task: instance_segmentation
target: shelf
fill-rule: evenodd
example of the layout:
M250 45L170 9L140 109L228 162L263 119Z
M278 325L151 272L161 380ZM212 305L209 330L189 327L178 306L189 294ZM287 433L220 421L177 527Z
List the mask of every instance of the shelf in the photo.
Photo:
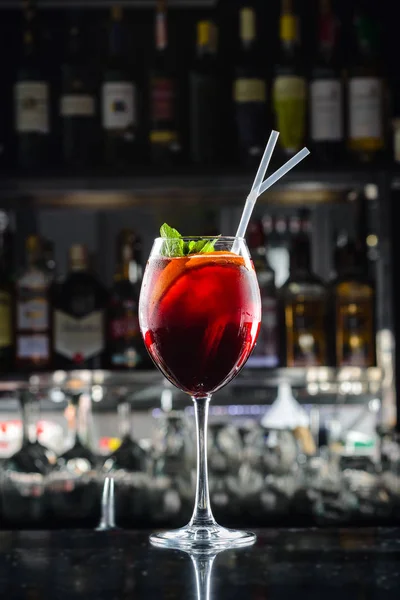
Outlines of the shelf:
M83 0L35 0L39 9L59 9L82 8ZM197 8L212 7L216 5L216 0L168 0L168 8ZM118 4L125 8L134 9L152 9L156 6L157 0L119 0ZM113 0L85 0L85 9L104 9L109 8L116 2ZM13 9L21 10L23 6L22 0L0 0L0 9Z
M326 367L318 368L286 368L266 370L258 370L244 369L232 383L215 395L214 404L218 405L241 404L270 404L274 401L279 383L289 381L299 402L306 404L363 404L381 395L382 373L379 368L362 369L351 367L337 369ZM187 405L191 402L187 396L169 384L157 370L129 372L91 371L66 371L20 376L11 376L0 380L0 393L4 396L9 397L22 390L27 390L62 403L65 394L91 393L102 409L114 407L117 396L127 396L137 409L157 408L163 404L165 397L175 407Z
M170 200L187 204L205 200L234 203L242 203L251 186L254 172L238 174L221 170L214 173L184 170L167 175L159 175L143 170L141 175L129 177L123 176L114 176L106 177L97 175L77 176L30 177L18 176L12 177L0 176L0 199L15 203L15 198L21 198L21 202L30 201L39 206L117 208ZM370 170L340 170L324 171L296 169L261 197L260 202L292 204L315 204L346 201L346 193L369 184L379 184L385 176L385 172Z

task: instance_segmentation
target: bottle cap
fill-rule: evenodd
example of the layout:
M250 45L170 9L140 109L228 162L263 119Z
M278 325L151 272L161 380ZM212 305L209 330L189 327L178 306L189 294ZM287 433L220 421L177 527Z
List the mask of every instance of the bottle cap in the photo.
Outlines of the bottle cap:
M39 236L35 235L31 235L27 237L26 242L26 250L30 252L37 251L41 250L41 241Z
M83 245L79 244L75 244L70 247L69 252L69 260L71 267L75 269L79 268L83 269L87 267L88 259L88 253L87 248Z
M280 20L280 39L284 41L295 41L297 38L298 25L296 16L292 14L282 13Z
M213 23L210 21L200 21L197 25L197 46L209 46L212 42L213 33L212 31L213 27Z
M119 5L114 5L113 7L112 5L111 12L112 20L115 21L121 21L122 19L123 14L122 7Z
M254 9L247 7L241 9L240 14L240 36L242 40L247 41L252 41L255 37L255 14Z

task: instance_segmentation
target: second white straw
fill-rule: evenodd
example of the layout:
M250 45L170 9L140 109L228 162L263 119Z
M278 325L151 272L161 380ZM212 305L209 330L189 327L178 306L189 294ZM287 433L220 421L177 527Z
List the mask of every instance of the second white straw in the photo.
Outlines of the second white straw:
M272 130L259 166L250 192L246 200L245 205L239 225L236 235L237 238L244 237L249 221L253 208L259 194L259 190L262 183L278 138L279 136L279 132Z

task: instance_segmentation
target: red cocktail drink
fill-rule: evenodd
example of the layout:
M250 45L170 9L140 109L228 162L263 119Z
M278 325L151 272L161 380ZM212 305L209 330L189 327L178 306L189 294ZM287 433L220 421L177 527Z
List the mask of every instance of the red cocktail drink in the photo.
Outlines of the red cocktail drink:
M260 303L259 290L254 270L250 260L227 251L220 251L206 254L196 254L182 257L170 258L156 256L149 259L141 292L140 311L141 328L147 348L155 363L172 383L193 397L209 395L220 388L233 378L245 363L255 344L260 324Z
M155 533L150 537L152 545L206 551L231 547L245 546L254 543L255 537L252 533L225 529L217 524L212 514L209 497L207 467L207 429L208 407L213 393L228 383L244 365L256 342L261 320L261 299L255 271L244 239L220 236L216 238L186 238L164 223L161 229L162 237L155 240L143 279L139 304L139 322L146 346L155 363L169 380L181 390L191 395L195 408L197 439L197 481L194 513L188 525L178 530Z

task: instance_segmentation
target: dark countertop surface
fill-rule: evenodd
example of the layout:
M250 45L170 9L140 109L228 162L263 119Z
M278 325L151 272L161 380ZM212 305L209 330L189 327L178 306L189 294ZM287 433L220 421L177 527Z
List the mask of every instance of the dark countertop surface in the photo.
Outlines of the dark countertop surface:
M193 600L261 600L265 599L352 600L398 599L400 595L400 529L265 530L259 531L256 545L248 549L223 551L216 556L211 569L209 596L206 591L205 574L212 558L196 558L201 590L197 589L194 562L186 553L170 550L154 549L149 545L147 533L121 530L103 532L81 531L56 531L0 532L0 590L3 599L56 600L90 599L125 600L149 599Z

